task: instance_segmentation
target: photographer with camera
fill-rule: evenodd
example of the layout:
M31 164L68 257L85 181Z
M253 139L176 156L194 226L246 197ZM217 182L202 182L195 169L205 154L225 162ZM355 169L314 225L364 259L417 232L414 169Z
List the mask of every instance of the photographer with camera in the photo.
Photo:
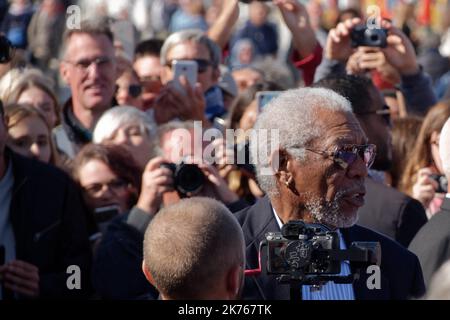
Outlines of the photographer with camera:
M144 254L142 269L147 279L159 290L161 299L165 300L208 299L238 299L242 289L244 277L245 257L244 237L241 228L232 214L222 203L209 198L195 197L188 199L184 199L176 204L163 208L152 221L146 231L144 243Z
M406 99L408 111L420 115L425 114L428 109L437 102L431 84L430 78L424 74L418 63L412 43L404 33L385 20L380 21L380 28L372 28L364 27L361 18L353 18L340 23L329 32L324 58L315 75L315 81L321 80L332 73L341 74L348 72L352 74L364 74L370 71L376 70L390 82L399 83L401 91Z
M153 143L156 157L150 160L144 170L140 195L134 210L128 214L113 220L99 247L93 270L94 287L103 298L112 299L121 299L156 298L155 291L148 283L139 271L142 260L142 244L145 230L150 222L161 208L177 203L182 199L197 196L202 196L215 199L225 204L231 212L235 212L247 206L245 201L239 200L238 196L229 189L225 180L221 177L217 168L213 165L200 161L194 157L199 151L202 156L205 145L196 145L195 140L196 131L192 122L170 122L160 127ZM111 282L111 278L121 278L121 281ZM127 273L126 278L123 274L124 269L133 271Z
M417 255L420 261L423 271L425 281L428 286L434 273L450 258L450 190L447 185L446 194L440 209L422 228L417 234L408 248ZM440 132L439 145L439 152L442 165L447 181L450 177L450 120L448 119Z
M283 225L296 220L300 220L306 223L320 223L339 234L341 250L350 247L354 241L379 242L382 253L379 278L380 284L379 288L371 290L367 285L368 274L365 269L353 284L340 284L329 282L318 291L316 287L303 286L302 291L304 299L324 299L328 300L355 299L406 299L424 294L424 285L421 270L417 257L387 237L355 224L358 218L358 210L364 203L365 190L364 181L375 156L375 146L368 143L365 135L353 113L349 101L331 90L320 88L303 88L285 92L270 102L259 117L255 126L255 130L278 130L279 135L271 134L271 139L278 139L278 145L269 152L264 148L258 148L259 139L251 138L251 155L256 165L258 182L268 196L258 201L255 205L237 213L238 219L244 231L247 249L246 253L247 269L254 269L258 267L260 254L261 267L268 264L266 252L258 252L258 246L268 232L280 232ZM275 276L266 274L264 266L260 275L246 278L243 297L247 299L289 299L289 288L278 284ZM341 276L353 275L355 265L351 262L341 261ZM276 141L269 141L265 145L275 145Z

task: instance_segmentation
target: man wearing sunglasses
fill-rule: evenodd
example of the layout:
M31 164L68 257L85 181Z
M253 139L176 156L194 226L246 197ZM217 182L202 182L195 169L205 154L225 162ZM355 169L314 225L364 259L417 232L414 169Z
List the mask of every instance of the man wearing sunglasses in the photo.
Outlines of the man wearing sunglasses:
M355 224L358 219L358 209L363 205L366 192L364 182L375 156L376 147L369 143L358 121L353 114L349 101L331 90L320 88L303 88L286 92L270 102L258 119L255 126L256 132L268 132L272 140L266 141L263 146L256 134L251 137L251 152L257 171L258 182L267 195L251 207L236 214L245 232L247 269L256 269L258 265L258 246L268 232L280 232L282 225L293 220L301 220L308 223L321 223L338 232L342 250L355 241L380 242L382 253L380 283L380 289L370 290L367 285L368 273L364 270L353 284L339 284L329 282L318 289L302 285L303 300L314 300L407 299L424 293L423 277L417 257L385 236ZM279 284L274 276L266 274L267 257L265 252L261 252L262 274L246 278L243 296L249 299L290 299L289 286ZM352 263L341 262L341 276L351 275L355 267ZM268 153L266 146L271 146Z
M197 82L196 87L186 91L188 95L194 90L197 92L200 88L204 99L204 115L209 121L213 121L214 118L222 116L226 111L222 92L218 85L220 74L219 66L221 59L221 55L220 48L200 30L186 30L174 33L167 38L161 50L161 64L163 67L161 74L161 79L163 84L170 88L162 94L171 94L177 96L178 92L171 92L173 88L167 85L174 77L172 67L174 60L186 60L195 61L198 67ZM184 109L189 108L198 109L202 107L203 106L184 106ZM183 104L193 99L188 98L181 99L180 103ZM185 86L189 86L186 82ZM161 101L162 97L158 100Z
M367 194L365 204L359 211L359 224L384 234L398 241L403 246L407 247L418 231L428 220L423 206L416 200L384 184L376 181L380 173L384 178L384 172L389 170L392 164L391 124L389 110L385 105L381 94L368 78L348 75L339 76L335 75L325 78L313 86L328 88L348 98L356 117L360 123L370 142L377 146L377 153L372 168L366 181Z

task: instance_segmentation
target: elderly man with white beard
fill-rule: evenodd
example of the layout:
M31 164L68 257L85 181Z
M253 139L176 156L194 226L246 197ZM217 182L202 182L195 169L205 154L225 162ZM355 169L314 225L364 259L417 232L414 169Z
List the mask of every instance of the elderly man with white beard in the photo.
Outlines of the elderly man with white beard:
M290 221L301 220L307 223L320 223L337 232L340 238L340 249L347 249L354 241L379 242L381 247L380 278L377 287L368 285L371 274L363 270L360 275L352 284L339 284L329 282L318 288L305 285L300 289L304 300L354 300L377 299L405 299L421 296L425 290L421 268L416 256L387 237L357 225L357 211L364 203L365 188L364 181L375 156L375 146L367 143L367 138L353 114L349 101L331 90L319 88L302 88L285 92L268 104L256 122L254 134L251 138L251 156L257 170L258 182L267 195L252 206L236 214L244 232L246 244L247 269L256 269L259 265L258 252L260 243L268 232L280 232L282 226ZM267 257L265 249L261 253L261 274L246 277L243 295L244 299L290 299L289 285L280 285L275 276L267 274ZM356 265L352 262L342 261L340 277L354 274ZM260 136L268 132L269 140L262 144Z

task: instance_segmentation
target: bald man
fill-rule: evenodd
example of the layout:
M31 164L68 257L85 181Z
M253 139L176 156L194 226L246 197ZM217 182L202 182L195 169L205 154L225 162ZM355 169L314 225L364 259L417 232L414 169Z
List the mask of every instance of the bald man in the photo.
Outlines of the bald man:
M431 218L421 229L410 244L409 249L417 255L420 261L423 271L424 278L427 288L433 275L442 265L446 260L450 259L450 190L448 190L440 211ZM441 132L439 144L439 151L446 178L450 180L450 119L448 119L445 124Z
M230 211L218 201L208 198L197 197L183 200L174 205L162 209L151 222L146 231L144 243L144 252L143 271L148 281L157 288L163 300L233 300L239 298L244 279L245 249L243 233L239 224Z

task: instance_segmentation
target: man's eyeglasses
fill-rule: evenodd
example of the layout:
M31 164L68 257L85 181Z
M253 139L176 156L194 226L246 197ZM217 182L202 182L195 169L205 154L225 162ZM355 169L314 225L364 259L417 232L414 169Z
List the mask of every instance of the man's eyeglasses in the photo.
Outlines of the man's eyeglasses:
M91 59L82 59L78 61L75 62L66 60L67 63L71 64L81 71L86 72L92 64L95 64L98 68L103 69L108 69L111 67L112 61L110 58L106 57L97 57L99 58Z
M384 120L389 127L393 127L392 126L391 114L389 106L385 105L384 105L382 109L364 112L356 113L354 114L359 115L363 115L374 114L382 116Z
M209 60L203 59L185 59L184 61L194 61L197 63L198 69L198 73L202 73L206 71L207 71L208 67L212 65L212 64ZM172 68L172 64L174 60L173 61L169 61L165 64L169 67ZM179 61L183 61L184 60L177 60Z
M363 160L367 168L370 168L374 161L376 154L376 146L372 144L360 145L355 145L351 144L338 147L333 151L329 151L315 150L306 148L308 151L319 154L324 156L329 157L344 170L346 169L357 160L358 156Z

